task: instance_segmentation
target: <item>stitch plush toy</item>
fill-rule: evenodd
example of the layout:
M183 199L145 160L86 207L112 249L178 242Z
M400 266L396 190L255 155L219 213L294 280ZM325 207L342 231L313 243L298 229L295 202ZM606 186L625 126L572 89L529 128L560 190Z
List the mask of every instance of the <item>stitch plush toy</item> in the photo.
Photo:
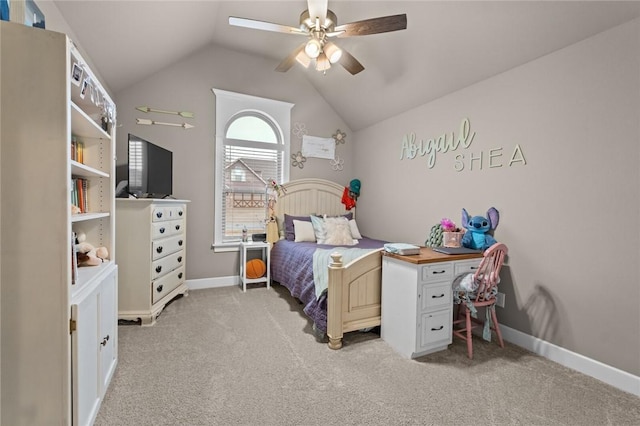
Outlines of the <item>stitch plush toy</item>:
M477 216L470 217L464 207L462 210L462 222L467 231L464 235L461 242L462 246L473 249L485 250L497 242L488 232L496 228L499 221L499 212L492 206L487 213L487 217Z

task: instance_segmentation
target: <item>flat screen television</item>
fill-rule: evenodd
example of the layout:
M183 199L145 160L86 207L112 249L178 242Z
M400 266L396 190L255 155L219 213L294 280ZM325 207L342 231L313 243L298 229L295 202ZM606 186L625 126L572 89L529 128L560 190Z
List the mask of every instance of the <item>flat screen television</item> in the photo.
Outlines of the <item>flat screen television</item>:
M173 153L170 151L132 134L128 134L128 193L138 198L168 198L172 196L172 159Z

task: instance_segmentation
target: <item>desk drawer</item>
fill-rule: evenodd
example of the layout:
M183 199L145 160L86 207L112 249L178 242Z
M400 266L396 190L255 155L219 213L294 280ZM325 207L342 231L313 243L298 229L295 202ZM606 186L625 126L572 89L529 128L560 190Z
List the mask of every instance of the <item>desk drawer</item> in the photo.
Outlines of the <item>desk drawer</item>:
M452 302L452 290L451 283L447 282L439 284L422 284L419 288L420 310L423 311L445 308L451 306Z
M471 273L475 273L482 259L471 259L473 260L460 261L455 263L455 267L454 276L456 277L461 274Z
M451 343L452 337L451 327L452 327L451 321L452 309L446 309L433 313L425 313L420 316L420 326L418 348L418 352L427 348L431 345L437 342L442 342Z
M420 274L421 282L432 282L448 280L450 281L453 277L454 271L454 267L452 262L439 262L439 263L424 265L420 268L421 272Z
M152 304L155 304L185 281L184 266L181 267L158 279L152 282Z

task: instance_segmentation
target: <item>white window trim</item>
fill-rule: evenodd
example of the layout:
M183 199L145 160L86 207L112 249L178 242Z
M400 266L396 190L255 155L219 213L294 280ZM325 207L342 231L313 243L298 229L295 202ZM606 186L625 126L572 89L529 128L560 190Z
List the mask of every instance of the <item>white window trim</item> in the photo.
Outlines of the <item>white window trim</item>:
M287 182L289 178L290 164L290 148L291 110L295 104L285 102L211 88L216 100L215 152L214 177L215 181L214 188L214 241L211 247L216 251L238 251L239 242L223 242L221 234L222 226L222 216L218 210L223 191L223 180L221 176L225 166L221 163L224 159L224 139L228 122L240 113L254 111L268 115L276 126L284 146L283 182Z

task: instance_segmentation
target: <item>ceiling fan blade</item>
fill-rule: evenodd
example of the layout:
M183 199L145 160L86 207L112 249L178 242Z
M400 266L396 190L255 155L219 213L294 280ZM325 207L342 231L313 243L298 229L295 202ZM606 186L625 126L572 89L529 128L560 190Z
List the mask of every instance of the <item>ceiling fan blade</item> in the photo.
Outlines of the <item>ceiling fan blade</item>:
M306 42L305 42L292 51L276 68L275 70L279 72L285 72L289 70L294 64L296 60L297 55L305 48Z
M231 16L229 18L229 24L233 26L237 26L242 27L253 29L269 31L275 32L288 33L307 35L307 33L299 28L282 25L268 22Z
M401 14L389 16L369 19L340 25L335 27L334 31L345 31L338 37L358 36L403 30L407 28L407 21L406 14Z
M339 62L347 71L354 75L364 70L364 66L356 59L349 53L346 50L342 49L342 54L341 58Z
M307 0L308 6L309 16L312 21L315 22L316 17L319 18L320 25L324 24L327 14L328 4L328 0Z

